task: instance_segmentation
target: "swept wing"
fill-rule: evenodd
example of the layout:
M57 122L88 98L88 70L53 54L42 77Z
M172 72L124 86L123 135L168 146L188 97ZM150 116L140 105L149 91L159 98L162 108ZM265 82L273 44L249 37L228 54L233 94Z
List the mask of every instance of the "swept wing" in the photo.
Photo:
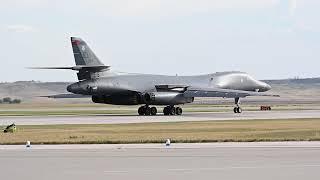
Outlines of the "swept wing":
M185 97L214 97L233 98L241 98L249 96L262 96L281 97L278 95L268 94L266 93L256 92L237 90L226 89L216 88L202 88L192 87L188 87L184 94Z

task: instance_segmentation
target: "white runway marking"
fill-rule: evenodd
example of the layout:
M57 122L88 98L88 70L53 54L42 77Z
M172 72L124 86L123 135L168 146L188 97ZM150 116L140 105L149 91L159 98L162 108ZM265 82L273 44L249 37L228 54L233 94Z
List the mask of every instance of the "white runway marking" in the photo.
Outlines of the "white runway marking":
M183 173L193 172L198 171L196 172L205 171L216 171L223 170L242 169L269 169L288 168L316 168L320 167L320 164L316 164L312 165L297 165L277 166L237 166L226 167L216 168L204 168L184 169L148 169L140 170L142 169L137 169L114 171L104 171L104 173L108 174L112 174L131 173L151 173L155 172L159 173L172 172L185 172Z

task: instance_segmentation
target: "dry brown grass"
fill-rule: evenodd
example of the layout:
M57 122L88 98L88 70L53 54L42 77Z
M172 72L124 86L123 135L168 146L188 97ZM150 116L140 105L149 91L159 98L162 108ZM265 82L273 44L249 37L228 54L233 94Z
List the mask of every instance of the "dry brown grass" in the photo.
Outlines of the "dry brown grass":
M45 126L41 125L37 126L18 126L18 132L14 134L0 134L0 144L23 144L28 140L34 143L41 144L58 144L81 143L146 143L151 142L155 143L164 142L165 139L170 138L175 142L215 142L238 141L301 141L320 140L320 119L295 119L291 120L259 120L237 121L223 121L189 122L167 123L154 123L132 124L106 125L51 125Z

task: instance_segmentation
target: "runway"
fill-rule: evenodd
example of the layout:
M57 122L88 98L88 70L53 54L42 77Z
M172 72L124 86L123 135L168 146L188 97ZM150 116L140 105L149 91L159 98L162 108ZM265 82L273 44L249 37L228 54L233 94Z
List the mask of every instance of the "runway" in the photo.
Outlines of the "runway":
M0 117L0 124L5 125L15 123L18 125L41 125L64 124L111 124L134 123L157 122L172 122L195 121L209 121L232 120L243 120L266 119L282 119L305 118L320 118L320 111L316 110L303 110L295 111L289 110L291 111L247 111L240 114L235 114L232 112L225 112L203 113L186 113L181 116L165 116L161 115L155 116L147 116L125 115L107 115L79 116L33 116L11 117Z
M70 145L32 146L31 149L27 149L23 146L0 146L0 170L2 179L31 179L35 180L39 179L75 179L79 180L94 179L156 179L182 179L186 180L193 179L220 179L255 180L286 179L295 180L306 179L310 180L319 178L318 172L320 168L320 142L285 142L283 143L227 143L205 144L174 144L170 147L166 147L162 144L132 145Z

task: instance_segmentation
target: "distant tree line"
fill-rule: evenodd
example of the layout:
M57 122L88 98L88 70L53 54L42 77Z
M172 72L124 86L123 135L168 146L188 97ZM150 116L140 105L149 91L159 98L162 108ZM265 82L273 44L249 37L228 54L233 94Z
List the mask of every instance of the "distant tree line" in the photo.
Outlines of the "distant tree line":
M10 97L6 97L2 99L0 99L0 104L20 104L22 101L19 99L11 99Z

